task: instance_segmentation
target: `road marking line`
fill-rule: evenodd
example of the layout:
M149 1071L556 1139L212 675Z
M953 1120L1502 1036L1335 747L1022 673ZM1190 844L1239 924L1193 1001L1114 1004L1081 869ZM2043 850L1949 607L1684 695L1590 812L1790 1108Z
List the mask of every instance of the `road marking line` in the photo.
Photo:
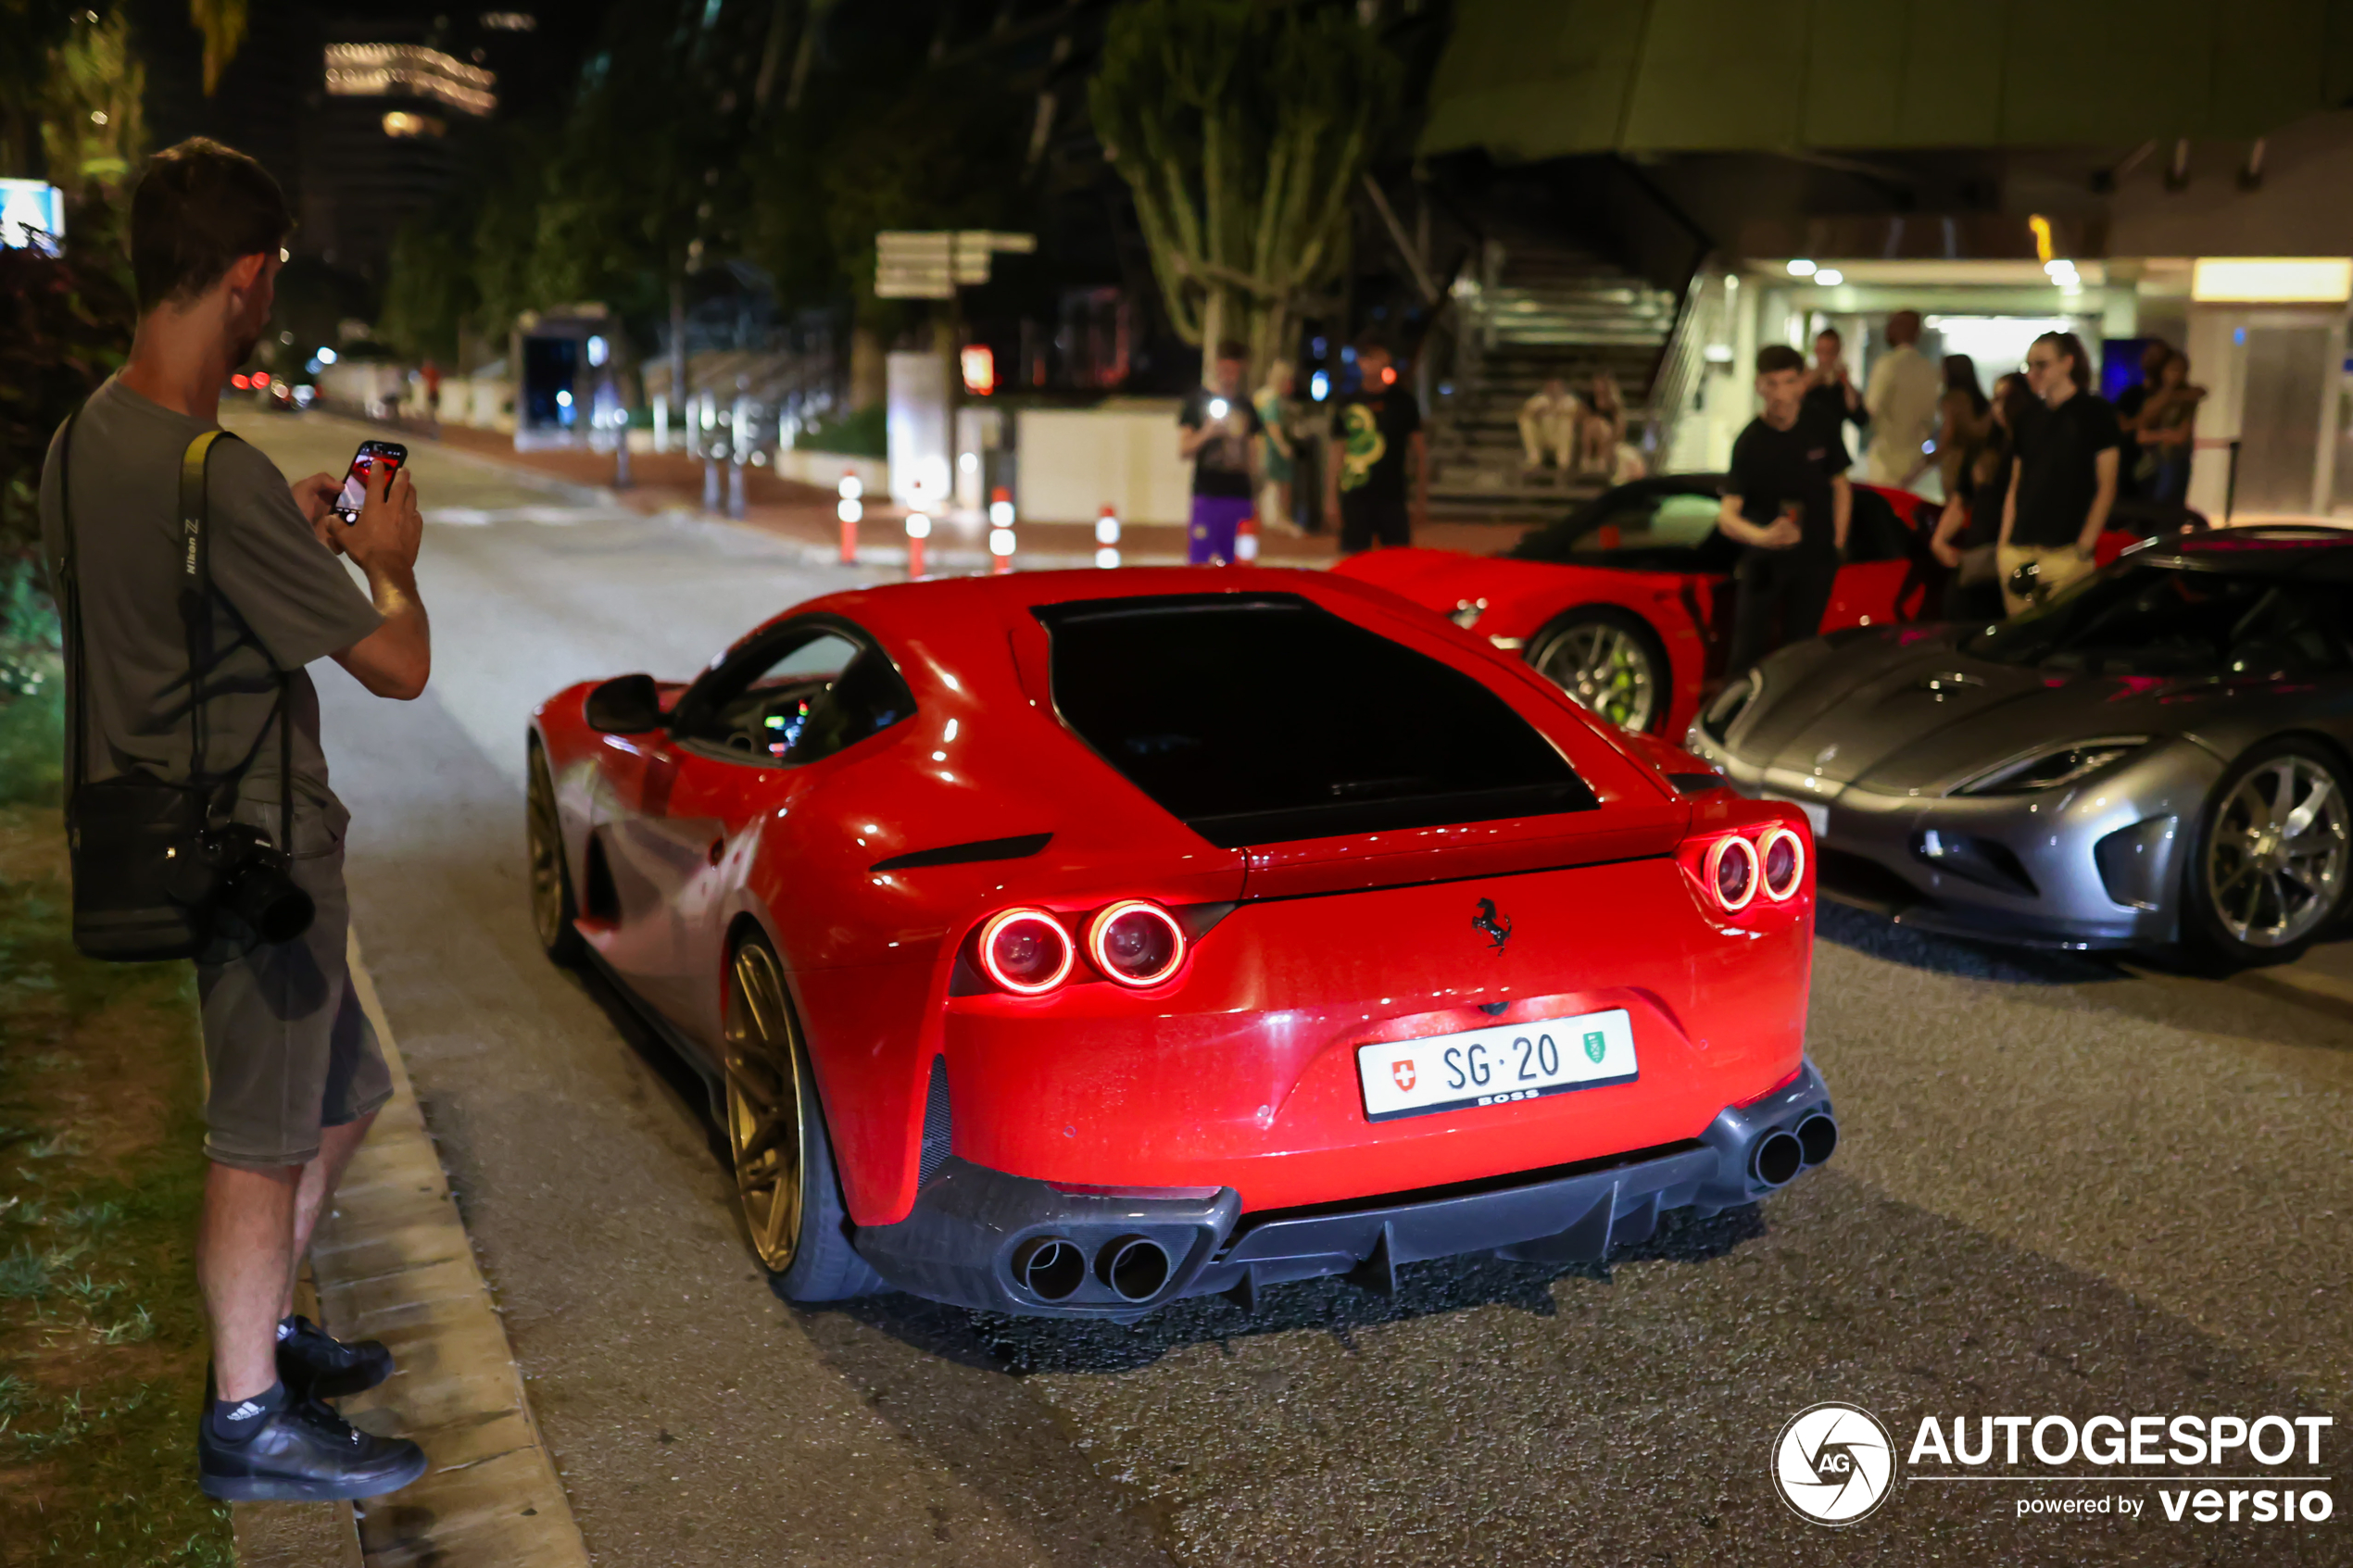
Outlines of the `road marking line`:
M489 1287L482 1275L371 976L364 966L355 929L348 943L351 983L384 1051L396 1090L355 1159L311 1249L325 1323L345 1339L381 1338L393 1349L402 1368L387 1385L341 1404L354 1424L412 1437L423 1446L434 1466L420 1482L390 1497L356 1506L361 1547L370 1568L427 1563L446 1568L587 1568L588 1555L535 1420Z

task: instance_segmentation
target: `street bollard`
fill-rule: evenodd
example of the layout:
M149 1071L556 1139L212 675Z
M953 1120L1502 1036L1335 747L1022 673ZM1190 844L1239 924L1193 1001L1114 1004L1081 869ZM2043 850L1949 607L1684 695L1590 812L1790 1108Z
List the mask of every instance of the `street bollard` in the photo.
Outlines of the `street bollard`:
M925 512L911 511L906 519L905 529L908 541L908 575L911 580L923 577L925 573L925 543L931 531L931 519Z
M992 571L998 573L1013 571L1012 558L1015 548L1014 510L1008 488L1000 486L993 489L988 512L990 527L988 546L992 558Z
M1095 526L1095 534L1099 546L1095 558L1097 568L1111 569L1119 567L1121 557L1117 547L1121 537L1121 525L1114 508L1105 504Z
M739 520L746 514L746 471L750 436L747 418L746 399L738 397L735 403L730 422L729 468L727 485L727 509L729 517Z
M618 408L616 412L616 458L613 488L620 490L631 488L633 482L631 463L629 414L626 408Z
M862 513L862 486L854 470L846 470L838 487L837 516L841 524L840 544L840 558L843 564L855 564L857 542L857 527Z

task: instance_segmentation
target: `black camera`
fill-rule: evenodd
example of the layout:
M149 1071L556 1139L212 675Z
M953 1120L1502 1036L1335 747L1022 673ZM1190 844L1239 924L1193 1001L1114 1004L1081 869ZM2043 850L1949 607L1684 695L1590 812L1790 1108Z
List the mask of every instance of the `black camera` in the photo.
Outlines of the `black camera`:
M262 942L274 945L293 940L308 929L316 914L313 899L291 880L291 857L258 828L234 822L208 829L166 849L161 884L170 898L194 909L232 916L251 930Z

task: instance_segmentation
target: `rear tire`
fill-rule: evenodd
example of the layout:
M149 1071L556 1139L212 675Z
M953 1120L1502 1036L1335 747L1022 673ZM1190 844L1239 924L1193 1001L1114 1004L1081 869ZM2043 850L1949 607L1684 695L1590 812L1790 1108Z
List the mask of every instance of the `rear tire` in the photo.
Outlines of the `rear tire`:
M575 925L578 909L572 884L553 785L543 747L535 734L528 745L527 833L534 930L547 956L560 966L573 967L585 956L585 945Z
M724 1115L741 1211L753 1249L779 1297L800 1304L839 1300L888 1288L849 1243L851 1231L801 1031L775 954L764 937L753 934L738 941L731 957L724 1028Z
M2314 740L2288 737L2253 746L2223 775L2202 814L2185 875L2183 931L2205 956L2234 968L2292 960L2341 918L2353 883L2353 800L2348 800L2346 765L2331 748Z
M1528 646L1527 662L1580 706L1626 730L1655 734L1663 723L1671 702L1671 669L1666 650L1655 631L1640 615L1613 606L1587 606L1567 612L1539 633Z

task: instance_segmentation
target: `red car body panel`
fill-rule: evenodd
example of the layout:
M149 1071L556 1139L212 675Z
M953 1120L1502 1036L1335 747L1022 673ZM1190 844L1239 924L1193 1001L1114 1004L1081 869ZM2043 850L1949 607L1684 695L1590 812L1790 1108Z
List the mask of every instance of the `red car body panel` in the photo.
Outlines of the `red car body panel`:
M1382 586L1443 615L1466 601L1487 601L1475 628L1478 634L1521 649L1562 615L1588 606L1616 606L1642 616L1658 636L1669 661L1669 696L1658 722L1658 733L1680 737L1696 716L1706 683L1719 673L1731 622L1734 589L1729 574L1622 570L1600 565L1563 564L1416 547L1368 552L1340 561L1334 571ZM1842 565L1820 629L1823 633L1856 625L1915 620L1932 613L1925 577L1903 559ZM1885 498L1902 522L1917 530L1934 505L1907 491L1859 484Z
M584 683L536 709L532 730L550 766L582 935L605 964L692 1049L716 1060L731 941L749 925L766 934L779 954L805 1034L849 1216L860 1226L891 1224L914 1204L926 1085L935 1057L945 1055L958 1157L1022 1177L1120 1186L1236 1188L1246 1210L1292 1208L1480 1179L1698 1136L1713 1116L1788 1081L1801 1064L1814 907L1811 866L1794 897L1726 917L1700 885L1700 853L1708 838L1778 822L1806 835L1801 813L1716 791L1686 797L1661 775L1679 752L1599 723L1528 670L1377 587L1320 573L1227 569L1018 574L894 585L812 600L770 624L822 612L851 621L890 656L916 703L914 715L820 760L787 768L720 754L663 734L601 734L585 723ZM1227 849L1199 836L1092 750L1057 718L1048 678L1051 642L1034 605L1205 591L1291 594L1479 680L1552 742L1600 802L1590 811ZM1630 1012L1642 1075L1637 1083L1378 1123L1367 1120L1355 1073L1355 1046L1617 1007ZM1070 985L1040 998L975 988L961 957L988 916L1020 903L1076 921L1125 897L1180 909L1227 906L1167 983L1132 991L1081 968ZM887 871L887 858L969 841L1051 833L1028 858ZM1493 897L1515 921L1509 947L1491 946L1470 922L1478 897Z

